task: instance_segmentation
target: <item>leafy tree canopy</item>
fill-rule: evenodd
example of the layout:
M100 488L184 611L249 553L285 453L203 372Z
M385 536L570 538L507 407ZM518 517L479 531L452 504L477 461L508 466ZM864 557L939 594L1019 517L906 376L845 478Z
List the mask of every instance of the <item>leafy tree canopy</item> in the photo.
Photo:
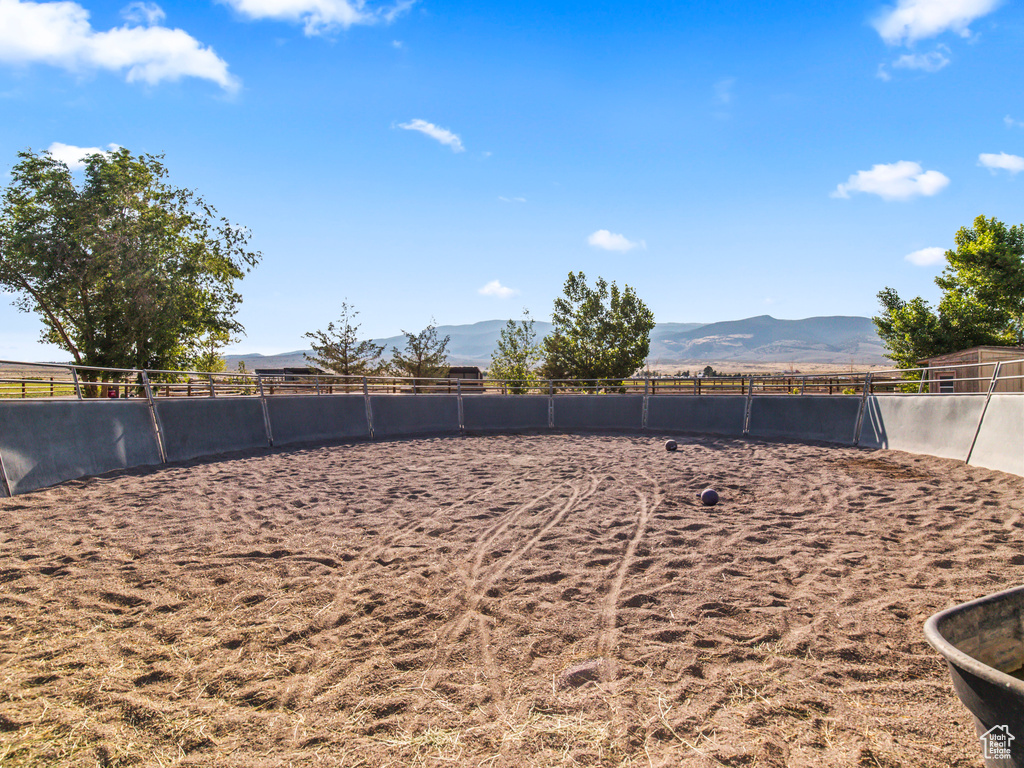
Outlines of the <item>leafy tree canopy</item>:
M585 274L569 272L564 288L564 295L555 299L553 317L554 332L543 340L545 359L543 374L549 378L621 380L630 376L641 367L649 352L651 331L655 324L653 314L627 284L621 291L614 282L610 283L599 277L592 288L587 284Z
M305 337L311 339L313 355L305 355L306 359L318 366L341 375L353 375L364 376L373 374L380 369L379 359L384 349L384 345L378 345L369 340L359 340L358 335L360 325L354 322L359 311L342 301L340 317L337 326L332 322L328 324L327 329L306 333Z
M404 352L392 346L392 357L389 366L393 375L418 378L443 378L447 373L449 367L447 359L447 346L450 341L450 335L439 340L434 319L430 324L418 334L402 331L406 338L406 346Z
M211 331L200 341L200 351L195 364L195 370L201 372L218 373L226 371L227 366L226 361L221 352L224 346L235 341L226 331Z
M523 317L518 323L510 319L501 332L487 373L492 379L506 380L509 391L513 394L523 394L538 380L537 369L543 358L540 345L537 341L534 322L528 311L524 310Z
M234 284L259 262L260 253L247 250L249 232L218 217L216 210L193 191L169 186L161 156L133 155L123 148L111 153L93 154L87 161L82 185L77 187L68 166L46 153L21 152L3 194L0 215L0 285L15 293L15 303L21 311L39 314L44 326L42 340L66 349L78 364L122 368L178 369L196 366L211 335L222 338L244 331L234 316L241 299Z
M877 294L883 311L873 320L887 350L887 356L903 369L916 367L920 359L982 345L1024 345L1024 225L1009 227L996 219L978 216L971 227L962 227L955 235L956 249L946 251L946 266L935 282L944 291L936 309L919 296L906 302L889 286Z

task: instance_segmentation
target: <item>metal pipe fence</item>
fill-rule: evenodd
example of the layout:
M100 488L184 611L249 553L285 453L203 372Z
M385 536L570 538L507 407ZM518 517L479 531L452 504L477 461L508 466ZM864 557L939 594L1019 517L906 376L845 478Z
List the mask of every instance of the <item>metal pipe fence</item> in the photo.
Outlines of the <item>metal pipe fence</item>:
M334 374L274 374L122 369L67 364L0 361L0 399L58 398L71 399L270 397L297 395L489 395L543 396L628 394L649 396L784 395L827 396L844 395L961 394L1024 393L1024 359L866 372L810 374L767 374L708 377L679 377L645 376L619 380L601 379L512 380L508 379L422 378L387 376L346 376Z

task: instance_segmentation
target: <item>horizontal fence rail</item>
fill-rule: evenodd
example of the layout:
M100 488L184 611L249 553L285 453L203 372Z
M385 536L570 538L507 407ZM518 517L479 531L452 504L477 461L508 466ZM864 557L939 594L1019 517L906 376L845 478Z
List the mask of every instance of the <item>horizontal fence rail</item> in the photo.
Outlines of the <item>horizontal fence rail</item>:
M1024 359L1005 361L864 372L814 374L769 374L704 377L643 376L619 380L599 379L513 380L509 379L423 378L388 376L348 376L333 374L276 374L120 369L65 364L0 361L0 398L94 398L265 397L287 395L409 394L416 395L451 394L469 395L480 394L553 396L566 394L701 395L822 395L975 394L984 396L990 392L1024 392Z

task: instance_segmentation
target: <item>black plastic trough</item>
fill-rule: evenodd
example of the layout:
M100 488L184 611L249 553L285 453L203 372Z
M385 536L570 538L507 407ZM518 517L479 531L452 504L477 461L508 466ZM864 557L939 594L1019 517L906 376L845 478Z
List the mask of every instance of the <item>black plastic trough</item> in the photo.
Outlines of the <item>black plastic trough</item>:
M1024 585L941 611L929 618L924 629L927 640L947 661L956 693L973 717L987 768L1024 768L1024 681L1018 677L1024 665Z

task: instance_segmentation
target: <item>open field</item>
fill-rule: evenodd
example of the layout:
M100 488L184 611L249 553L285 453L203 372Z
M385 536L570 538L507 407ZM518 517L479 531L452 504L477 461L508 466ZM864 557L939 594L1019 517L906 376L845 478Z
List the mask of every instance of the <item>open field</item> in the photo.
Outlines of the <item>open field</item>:
M662 450L664 436L540 435L405 440L261 452L86 480L0 501L0 764L7 766L556 766L864 766L930 768L980 765L979 749L941 661L923 640L922 623L938 609L1024 581L1024 479L936 458L846 448L683 437L675 455ZM719 489L724 501L714 509L700 506L694 494L709 484Z
M733 361L701 361L668 362L652 361L648 368L655 373L664 376L672 376L681 371L689 371L692 375L702 371L709 364L719 373L726 374L771 375L799 371L794 375L860 374L893 369L894 364L876 365L860 362L844 365L829 363L797 362L793 363L748 363Z

